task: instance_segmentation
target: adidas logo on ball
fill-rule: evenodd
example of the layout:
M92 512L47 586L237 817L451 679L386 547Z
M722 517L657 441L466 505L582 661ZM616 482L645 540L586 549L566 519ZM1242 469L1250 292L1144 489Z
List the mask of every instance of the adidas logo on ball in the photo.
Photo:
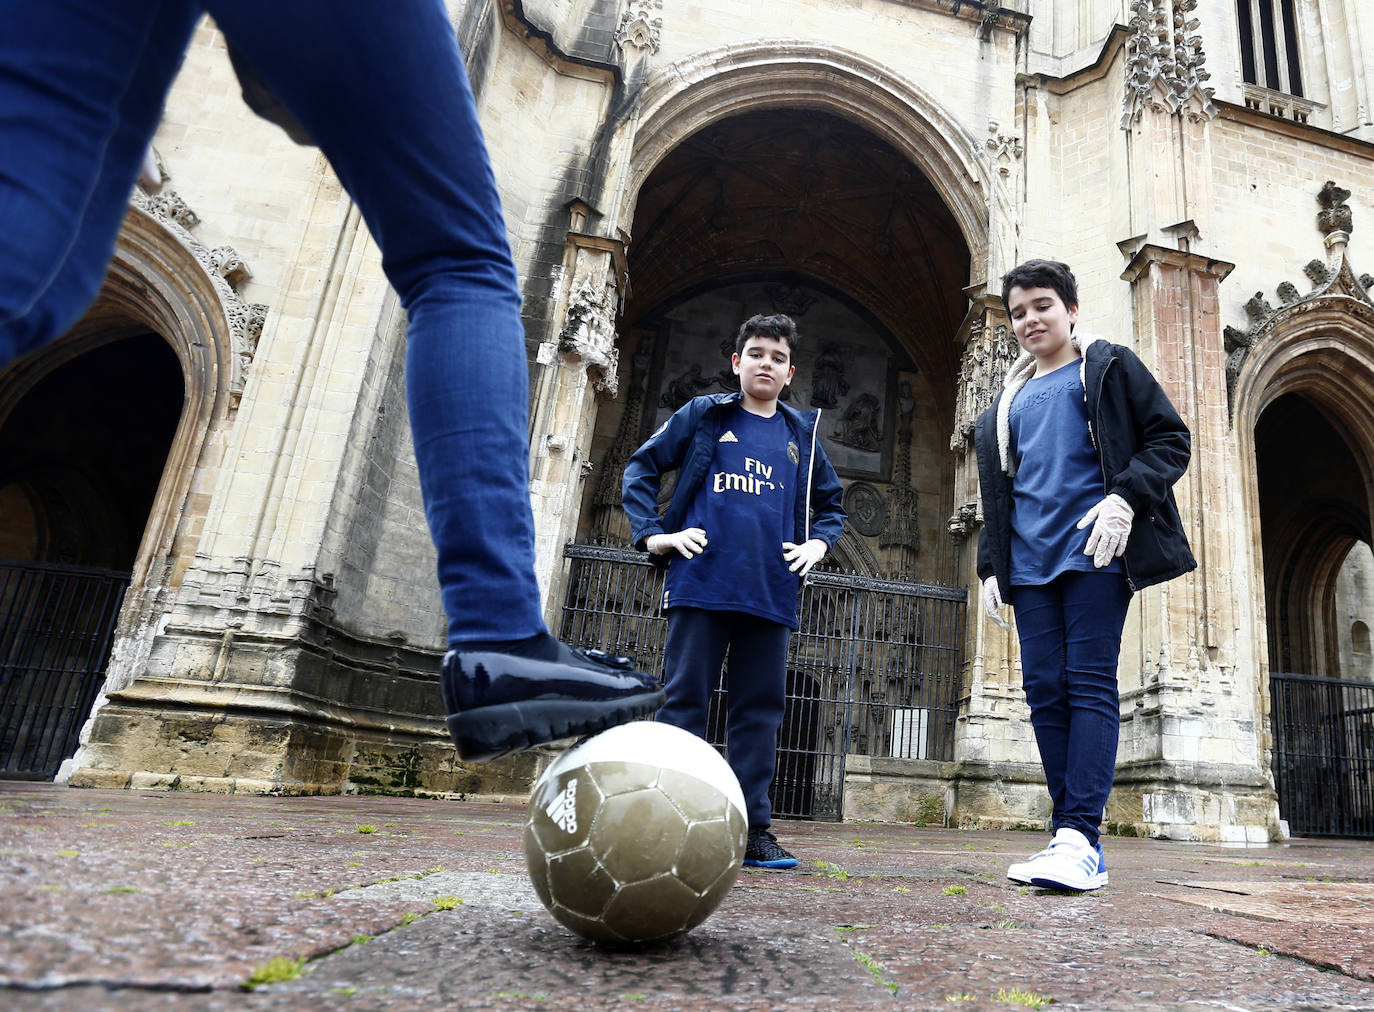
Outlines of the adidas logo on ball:
M568 834L576 833L578 828L577 822L576 801L577 780L574 778L569 780L566 786L545 809L546 816L561 829Z

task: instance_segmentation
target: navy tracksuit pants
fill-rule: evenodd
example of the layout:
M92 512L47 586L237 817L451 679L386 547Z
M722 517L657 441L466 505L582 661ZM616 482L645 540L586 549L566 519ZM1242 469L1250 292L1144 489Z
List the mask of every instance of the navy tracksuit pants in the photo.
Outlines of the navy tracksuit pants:
M744 793L750 830L767 829L771 824L771 805L768 794L775 771L777 738L782 719L785 696L787 648L791 631L787 626L748 613L679 606L669 609L665 657L666 701L655 718L706 738L710 699L728 653L728 704L726 724L728 759Z

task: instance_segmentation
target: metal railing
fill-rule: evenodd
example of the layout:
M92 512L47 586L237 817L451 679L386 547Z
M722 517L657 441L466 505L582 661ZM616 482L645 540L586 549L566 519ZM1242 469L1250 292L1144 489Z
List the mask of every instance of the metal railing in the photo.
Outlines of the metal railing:
M54 776L63 760L75 752L78 736L102 684L116 619L131 575L126 572L26 562L0 561L0 777L44 779Z
M1274 749L1273 760L1280 810L1294 835L1317 835L1374 837L1374 683L1325 678L1289 673L1270 673Z
M967 594L965 590L818 571L810 576L799 597L799 630L790 640L786 699L772 794L775 815L833 821L842 818L845 756L852 754L913 759L951 760L960 686L961 655ZM634 655L642 669L661 676L666 620L660 609L664 572L633 549L570 543L564 553L570 564L561 635L570 644ZM724 746L725 687L723 674L712 701L707 737L718 746Z

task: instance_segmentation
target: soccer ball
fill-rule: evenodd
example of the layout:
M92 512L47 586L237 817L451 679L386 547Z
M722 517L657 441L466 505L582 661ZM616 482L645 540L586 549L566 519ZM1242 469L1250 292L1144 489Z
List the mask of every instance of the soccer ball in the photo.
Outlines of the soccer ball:
M524 833L525 858L536 894L557 920L582 937L606 943L642 943L668 939L685 933L702 922L725 897L739 873L746 845L747 819L743 794L734 773L712 745L686 731L663 723L641 721L615 727L569 750L555 761L533 786Z

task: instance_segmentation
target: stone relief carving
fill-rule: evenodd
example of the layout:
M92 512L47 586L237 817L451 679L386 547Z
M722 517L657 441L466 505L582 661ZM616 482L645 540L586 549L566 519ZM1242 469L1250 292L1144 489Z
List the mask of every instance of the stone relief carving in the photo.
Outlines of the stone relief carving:
M661 41L662 17L656 13L662 10L662 0L631 0L627 8L622 14L615 38L623 50L634 49L642 53L658 53Z
M715 375L709 376L704 375L702 364L695 362L675 378L666 384L663 393L660 397L659 406L668 408L675 411L699 394L720 381L720 377Z
M1374 301L1370 293L1374 286L1374 276L1366 273L1356 276L1346 256L1348 239L1353 229L1353 213L1346 202L1351 192L1338 186L1333 181L1327 181L1317 196L1320 209L1317 215L1317 227L1324 235L1328 253L1328 260L1313 259L1304 266L1304 272L1313 287L1304 295L1290 282L1281 282L1275 290L1281 305L1276 309L1260 290L1243 304L1250 324L1244 329L1228 325L1222 334L1227 354L1226 367L1228 410L1233 415L1235 390L1241 369L1251 350L1282 322L1296 314L1311 311L1323 300L1338 296L1353 300L1355 304L1374 311Z
M915 398L910 382L904 379L899 385L897 397L898 419L893 476L888 495L886 523L879 535L879 546L890 553L889 567L894 576L903 577L913 575L921 543L918 516L918 494L911 484L911 448Z
M876 395L866 392L859 395L844 408L839 421L831 431L831 438L840 444L873 453L880 452L882 435L881 416L881 403Z
M763 285L764 293L770 300L775 311L789 316L798 321L818 300L818 295L801 287L774 282Z
M230 245L207 249L189 231L200 223L199 215L174 191L164 188L156 194L150 194L136 186L130 199L132 203L158 220L190 250L213 284L229 326L232 344L232 371L229 386L231 411L238 408L269 308L266 304L248 302L236 290L251 278L252 274L244 260Z
M1131 35L1126 44L1127 66L1122 128L1129 129L1138 121L1147 107L1172 114L1181 114L1196 99L1191 115L1212 118L1219 112L1211 100L1215 90L1203 85L1211 76L1204 66L1205 56L1198 18L1192 16L1199 0L1131 0Z
M854 481L844 490L843 505L849 525L858 533L865 536L876 536L882 533L886 525L887 504L880 490L872 484L862 481Z
M825 344L822 348L812 367L812 388L810 396L810 406L831 409L837 406L839 397L848 393L850 386L845 376L845 361L838 348L832 344Z

